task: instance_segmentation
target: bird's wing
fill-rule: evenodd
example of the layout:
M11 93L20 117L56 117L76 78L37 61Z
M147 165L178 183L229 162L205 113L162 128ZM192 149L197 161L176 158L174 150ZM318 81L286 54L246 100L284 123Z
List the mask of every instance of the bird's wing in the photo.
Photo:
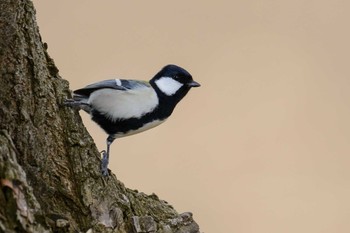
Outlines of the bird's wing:
M149 82L136 80L115 79L109 79L111 80L106 80L92 84L88 85L85 87L74 91L74 94L85 96L90 96L91 93L97 90L104 89L113 89L122 91L126 91L134 89L143 88L149 88L150 86Z

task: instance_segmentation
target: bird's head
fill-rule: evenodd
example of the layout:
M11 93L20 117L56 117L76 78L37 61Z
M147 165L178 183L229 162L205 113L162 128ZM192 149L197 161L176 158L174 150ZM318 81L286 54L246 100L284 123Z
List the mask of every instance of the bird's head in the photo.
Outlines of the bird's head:
M157 93L164 98L172 99L178 102L185 96L192 87L199 87L200 85L198 82L194 81L190 73L184 69L178 66L174 65L167 65L158 72L150 82L152 86L156 89Z

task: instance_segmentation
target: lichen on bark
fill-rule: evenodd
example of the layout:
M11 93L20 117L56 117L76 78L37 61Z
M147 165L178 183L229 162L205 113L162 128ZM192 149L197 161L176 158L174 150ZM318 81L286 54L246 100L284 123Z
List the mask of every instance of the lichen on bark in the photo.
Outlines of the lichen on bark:
M126 188L113 174L106 178L100 175L100 155L92 139L86 130L77 111L62 106L62 101L70 96L68 82L60 77L58 70L46 50L47 45L42 42L36 22L34 6L30 0L1 0L0 6L0 155L0 232L161 232L165 233L176 232L199 233L199 228L189 213L179 214L166 202L159 199L155 194L149 195Z

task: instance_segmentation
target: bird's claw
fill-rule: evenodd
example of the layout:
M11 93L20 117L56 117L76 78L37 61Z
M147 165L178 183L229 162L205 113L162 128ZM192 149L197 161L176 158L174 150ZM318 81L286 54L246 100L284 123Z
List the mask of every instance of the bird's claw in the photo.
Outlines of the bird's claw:
M63 103L61 103L65 106L70 106L70 107L74 106L76 102L72 99L67 99L63 100Z
M105 150L103 150L99 153L102 154L103 157L101 158L104 159L107 157L107 154Z
M106 168L107 169L102 168L102 175L106 177L109 175L108 169Z

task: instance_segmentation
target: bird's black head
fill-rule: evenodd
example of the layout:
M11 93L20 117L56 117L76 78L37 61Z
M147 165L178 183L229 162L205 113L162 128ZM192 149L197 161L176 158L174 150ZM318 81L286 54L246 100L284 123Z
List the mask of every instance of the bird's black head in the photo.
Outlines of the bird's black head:
M158 96L162 99L170 100L176 104L185 96L192 87L198 87L201 85L194 81L190 73L184 69L178 66L174 65L167 65L158 72L150 82L152 86L156 89Z

